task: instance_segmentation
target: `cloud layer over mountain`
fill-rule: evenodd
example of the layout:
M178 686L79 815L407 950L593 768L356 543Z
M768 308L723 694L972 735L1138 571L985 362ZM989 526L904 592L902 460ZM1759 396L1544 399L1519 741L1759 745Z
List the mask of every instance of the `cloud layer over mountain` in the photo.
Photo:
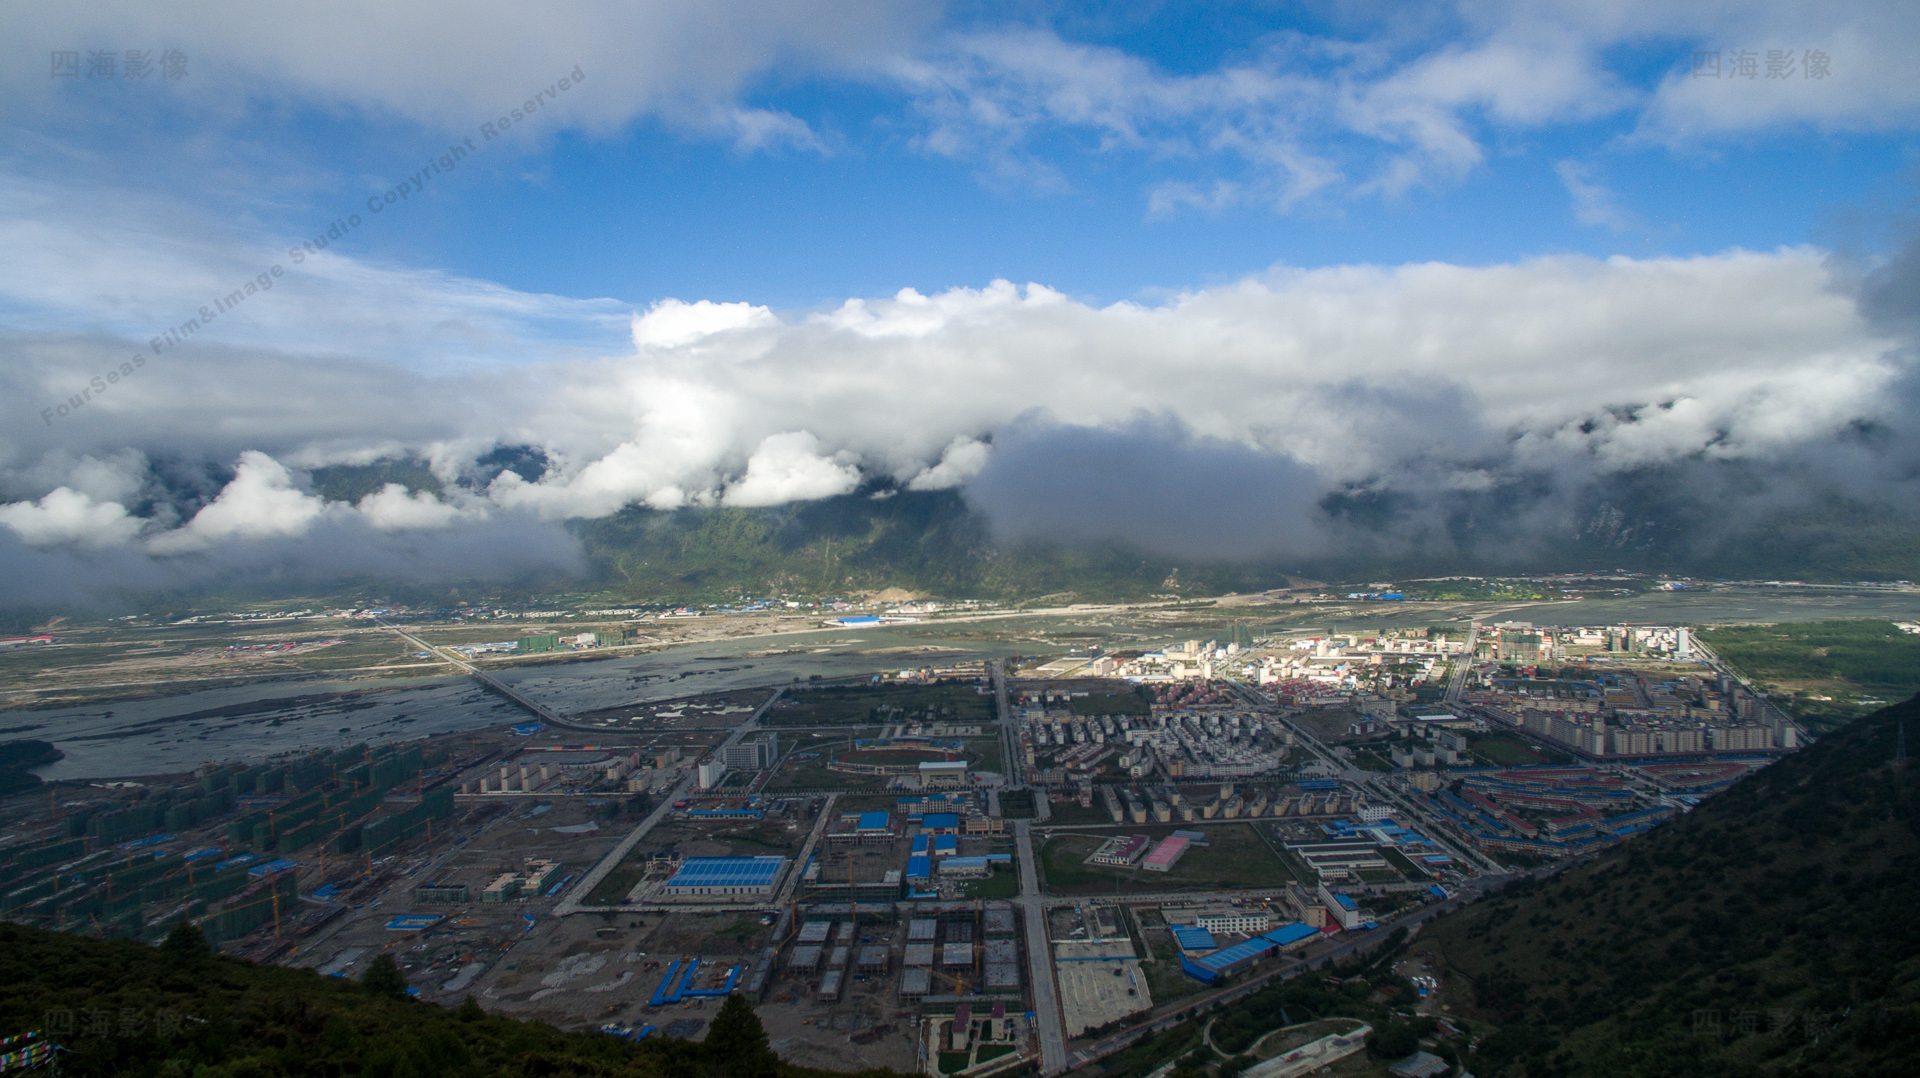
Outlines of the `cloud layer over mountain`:
M317 284L289 274L274 294L213 323L190 344L160 350L112 333L15 332L0 340L7 397L26 406L0 444L0 520L12 542L51 557L140 559L161 576L228 555L373 568L413 564L425 535L545 537L499 567L577 565L559 521L605 516L625 506L763 505L849 493L873 478L915 489L961 486L1006 535L1118 540L1198 557L1317 553L1335 536L1329 494L1395 495L1409 505L1529 483L1572 489L1610 475L1701 462L1742 462L1892 503L1910 494L1912 354L1897 335L1900 261L1861 284L1813 248L1674 259L1552 257L1485 267L1427 264L1275 270L1156 303L1086 304L1037 284L912 292L789 313L738 303L664 301L631 317L626 347L514 365L312 357L352 352L352 326L329 332L320 309L355 279L397 304L416 294L488 313L504 337L538 335L552 303L424 273L359 273L340 255ZM304 488L304 469L413 453L428 459L444 485L439 495L390 486L350 504L326 503ZM509 470L473 481L474 460L501 445L537 447L549 465L531 479ZM307 355L263 346L264 322L312 325ZM102 392L89 379L143 351L146 363ZM432 340L437 329L399 327L400 342ZM1871 320L1854 294L1864 286L1878 305Z

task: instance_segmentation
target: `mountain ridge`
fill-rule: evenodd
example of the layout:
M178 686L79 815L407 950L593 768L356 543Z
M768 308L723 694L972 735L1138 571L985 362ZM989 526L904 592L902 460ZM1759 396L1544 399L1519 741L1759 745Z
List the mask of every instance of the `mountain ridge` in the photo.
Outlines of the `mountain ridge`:
M1920 769L1895 764L1902 723L1920 730L1920 696L1863 718L1748 777L1678 820L1546 881L1520 883L1433 924L1415 942L1438 950L1451 980L1467 989L1458 1013L1493 1025L1475 1053L1475 1071L1485 1076L1688 1075L1909 1075L1920 1072L1920 926L1911 915L1920 897Z

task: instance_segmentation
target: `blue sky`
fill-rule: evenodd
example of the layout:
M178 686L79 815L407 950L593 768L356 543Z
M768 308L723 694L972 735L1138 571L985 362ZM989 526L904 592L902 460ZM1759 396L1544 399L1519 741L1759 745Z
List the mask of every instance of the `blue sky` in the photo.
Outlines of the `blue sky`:
M1826 25L1770 27L1767 13L1597 28L1573 17L1549 32L1503 29L1497 17L1433 5L1417 17L1324 5L1035 5L1008 19L999 5L910 6L881 23L868 55L749 64L703 101L647 106L678 87L635 86L616 48L582 63L589 80L561 103L347 246L357 257L493 280L517 289L648 304L669 296L805 307L853 296L1031 279L1099 303L1206 285L1270 267L1437 260L1480 265L1547 253L1682 255L1815 242L1828 215L1890 183L1913 159L1911 113L1887 115L1863 82L1881 58L1830 51L1843 29L1892 18L1892 7L1837 12ZM467 135L491 108L568 70L566 41L516 61L526 77L489 80L471 103L426 103L395 89L329 88L326 74L277 78L269 57L236 47L187 49L188 76L173 82L41 77L32 89L49 107L43 117L16 114L15 170L56 178L82 168L112 185L163 191L266 233L295 234L336 214L446 140ZM1412 137L1329 116L1336 96L1373 94L1460 55L1466 67L1404 96L1401 108L1433 110L1472 144L1469 161L1437 160ZM1830 77L1714 84L1689 77L1694 50L1829 48ZM714 108L757 110L784 118L793 130L758 146L692 113ZM1270 189L1294 181L1258 157L1281 150L1318 159L1331 174L1292 201ZM1315 83L1241 107L1214 81L1232 73ZM113 30L75 27L33 35L36 46L114 47ZM1561 170L1571 164L1610 209L1583 214ZM1412 163L1404 185L1381 190L1377 176L1396 156ZM1471 55L1519 50L1494 70L1473 72ZM1731 116L1693 100L1706 88L1735 100ZM1045 97L1089 98L1082 115ZM1545 99L1533 115L1500 99ZM991 108L1019 114L996 122L968 114ZM1223 150L1223 137L1265 144ZM1222 183L1243 193L1213 203Z
M996 438L1034 447L1048 425L1246 450L1312 491L1357 483L1474 490L1520 473L1582 476L1688 458L1790 454L1889 411L1910 359L1853 298L1911 205L1920 85L1908 72L1920 20L1911 4L1444 3L1032 4L857 2L584 3L537 13L509 3L109 3L9 9L0 77L15 105L0 121L0 377L24 406L0 443L0 523L42 548L103 534L164 557L240 539L297 538L337 511L302 493L305 468L413 452L450 475L497 443L539 445L556 463L539 484L504 480L458 504L384 502L354 509L374 531L604 515L624 505L761 504L840 493L879 473L919 487L966 486L993 463ZM205 459L244 477L223 514L141 518L131 508L161 458ZM153 336L279 263L285 272L177 347L154 348ZM366 203L468 137L479 151L377 215ZM181 77L102 78L95 52L184 55ZM356 212L362 224L296 265L289 250ZM497 141L478 128L529 97L540 105ZM1723 74L1695 78L1695 54L1717 55ZM139 354L143 369L81 392ZM1755 77L1731 74L1749 50Z

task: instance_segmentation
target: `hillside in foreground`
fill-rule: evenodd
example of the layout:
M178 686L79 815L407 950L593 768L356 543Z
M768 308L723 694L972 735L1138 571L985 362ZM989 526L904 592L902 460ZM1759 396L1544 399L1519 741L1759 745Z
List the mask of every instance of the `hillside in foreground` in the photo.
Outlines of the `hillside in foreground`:
M1897 731L1920 734L1920 697L1857 720L1822 741L1751 776L1680 820L1548 881L1512 887L1430 927L1418 942L1439 950L1451 979L1455 1012L1492 1024L1470 1064L1482 1078L1505 1076L1920 1075L1920 793L1920 763L1895 766Z
M190 941L173 936L159 948L130 941L103 941L0 922L0 1040L34 1031L63 1047L57 1062L61 1074L178 1078L234 1078L285 1075L380 1078L476 1078L505 1075L629 1078L825 1078L834 1073L784 1065L768 1049L764 1033L744 1001L732 1000L713 1018L706 1044L652 1037L637 1043L606 1034L562 1031L549 1025L486 1015L471 1000L455 1011L405 998L397 967L387 967L391 981L371 985L320 976L310 970L256 964L209 954L195 932ZM860 1078L899 1078L891 1072L873 1069Z

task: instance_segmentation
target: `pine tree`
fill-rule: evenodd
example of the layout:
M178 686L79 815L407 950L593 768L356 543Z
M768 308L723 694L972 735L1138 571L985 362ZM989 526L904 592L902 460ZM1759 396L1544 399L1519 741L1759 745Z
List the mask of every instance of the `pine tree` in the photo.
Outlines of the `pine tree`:
M405 977L392 957L382 953L371 962L361 979L361 985L374 995L397 999L405 999L407 986Z
M745 997L736 993L729 995L711 1023L703 1050L710 1073L723 1078L768 1078L776 1072L778 1059L770 1047L762 1023Z
M210 947L202 931L190 921L183 918L169 932L160 949L170 960L183 962L206 956L210 953Z
M485 1012L471 995L466 996L456 1012L456 1017L463 1022L470 1022L479 1020L485 1017Z

